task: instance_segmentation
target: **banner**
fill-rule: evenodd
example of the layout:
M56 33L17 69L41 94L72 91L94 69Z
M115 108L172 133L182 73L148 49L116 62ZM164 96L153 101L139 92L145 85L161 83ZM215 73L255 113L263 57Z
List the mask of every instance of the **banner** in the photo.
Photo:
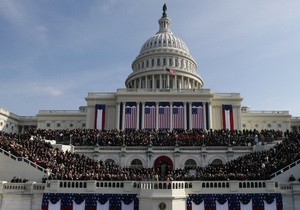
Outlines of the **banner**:
M222 111L223 125L223 129L234 130L234 121L232 105L222 105Z
M104 104L96 104L95 107L95 129L103 130L105 127L105 111L106 105Z

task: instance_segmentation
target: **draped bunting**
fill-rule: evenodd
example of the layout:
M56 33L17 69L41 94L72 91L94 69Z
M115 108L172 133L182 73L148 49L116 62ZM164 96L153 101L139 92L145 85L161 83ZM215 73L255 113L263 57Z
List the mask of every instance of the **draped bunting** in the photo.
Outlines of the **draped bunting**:
M73 202L73 210L85 210L85 200L82 201L84 202L78 203L77 203L74 199Z
M101 204L98 200L97 203L97 209L95 210L105 210L109 209L109 202L108 202Z
M104 104L96 104L95 107L95 123L94 128L97 129L103 130L105 127L105 115L106 105Z
M59 193L44 193L42 203L42 210L139 210L139 202L137 194L79 194L65 193L67 194ZM187 210L259 210L282 210L282 195L279 193L263 193L259 194L189 194L187 201Z
M250 201L246 204L242 204L244 203L240 202L240 210L252 210L253 206L252 208L252 201L250 198Z
M198 204L204 203L205 210L222 210L226 209L233 210L263 210L282 210L282 195L279 193L263 193L261 194L190 194L187 200L187 209L190 210L196 210L201 209Z
M233 109L232 105L222 105L222 111L223 125L223 129L234 130L234 124Z
M108 210L107 208L109 205L109 210L138 210L139 202L136 194L89 194L55 193L44 193L42 203L42 210L53 210L51 209L59 210L57 209L66 210L78 209L91 210ZM53 200L57 203L52 203ZM60 208L57 208L59 204ZM54 208L52 207L57 206Z

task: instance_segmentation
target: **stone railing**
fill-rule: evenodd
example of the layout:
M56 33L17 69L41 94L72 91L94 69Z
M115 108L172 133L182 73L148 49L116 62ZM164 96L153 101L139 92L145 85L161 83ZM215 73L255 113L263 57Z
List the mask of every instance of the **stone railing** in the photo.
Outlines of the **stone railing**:
M123 89L117 89L118 93L131 93L138 92L139 94L142 93L148 93L152 92L161 93L167 92L165 93L192 93L211 94L211 93L210 89L171 89L173 88L167 89L163 89L165 88L159 89L155 89L137 88L131 88L125 89L121 88Z
M235 180L229 181L106 181L84 180L80 181L60 180L49 180L45 183L37 183L33 182L21 183L12 183L4 181L0 182L0 193L41 193L45 192L56 193L102 193L106 194L115 193L140 194L140 190L144 192L149 191L155 192L156 191L170 191L174 192L178 191L192 194L199 193L203 193L207 194L212 193L256 193L287 192L293 189L300 190L300 184L284 183L280 184L273 180L267 180L263 181L259 180L247 181L239 181Z
M46 187L47 186L43 183L30 182L22 183L15 183L3 181L1 182L0 183L0 194L7 193L19 193L17 194L24 193L43 193Z
M114 193L139 193L140 190L149 190L153 191L160 190L169 190L173 191L180 190L180 191L184 190L190 193L206 193L221 192L219 193L237 192L241 193L246 192L251 192L255 193L262 192L273 192L286 189L280 187L277 181L271 180L238 181L237 180L227 181L106 181L84 180L80 181L58 180L50 180L46 182L46 187L45 191L50 192L71 192L75 193L78 192Z
M270 178L274 178L274 177L279 175L284 172L294 167L299 164L300 164L300 159L296 161L287 166L286 166L283 168L277 171L270 175Z
M2 153L8 157L15 161L21 161L41 171L46 174L47 174L50 172L46 169L45 169L42 167L33 162L26 158L22 157L18 157L14 155L13 155L9 152L6 151L1 148L0 149L0 153Z
M74 152L79 152L104 151L111 150L119 151L123 150L130 151L143 151L147 150L156 151L172 151L176 150L185 151L195 151L199 150L199 151L203 150L208 151L245 151L252 152L254 147L250 146L153 146L151 147L143 146L98 146L100 147L94 146L74 146Z

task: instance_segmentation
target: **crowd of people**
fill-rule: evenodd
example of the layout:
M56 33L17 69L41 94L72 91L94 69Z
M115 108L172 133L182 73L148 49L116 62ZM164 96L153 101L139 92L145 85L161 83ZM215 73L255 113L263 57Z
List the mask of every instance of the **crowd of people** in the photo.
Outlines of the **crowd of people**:
M234 131L224 130L211 130L207 131L201 130L155 131L147 131L143 130L133 131L118 131L112 130L100 131L95 129L54 130L38 130L40 129L20 134L0 132L0 148L5 150L18 157L22 157L27 158L34 163L50 171L50 176L46 179L71 180L143 180L149 181L152 180L160 181L167 180L258 180L269 179L271 174L300 158L299 152L300 146L299 140L300 134L293 132L285 132L270 130L264 130L260 132L253 130ZM266 142L275 140L280 138L283 141L269 150L251 153L247 155L233 160L224 164L212 164L205 167L198 167L193 169L193 175L189 168L177 169L168 168L164 169L159 166L151 168L131 167L122 167L116 163L99 161L86 156L73 153L60 151L45 140L57 139L67 137L72 139L71 143L76 146L83 145L91 145L112 146L125 144L127 146L145 146L150 144L160 146L199 146L203 145L212 146L227 145L244 146L253 145L259 142Z
M34 131L34 135L40 138L40 139L55 140L59 142L71 144L77 146L93 146L97 145L102 146L120 146L125 144L127 146L147 146L150 144L153 146L200 146L204 145L209 146L226 146L230 145L237 146L245 146L257 144L259 142L269 142L277 139L283 137L283 132L272 130L263 130L259 132L258 130L226 130L222 129L218 130L205 130L201 129L195 130L171 130L173 131L165 130L131 130L129 129L124 131L114 130L81 129L65 130L48 130L43 129Z

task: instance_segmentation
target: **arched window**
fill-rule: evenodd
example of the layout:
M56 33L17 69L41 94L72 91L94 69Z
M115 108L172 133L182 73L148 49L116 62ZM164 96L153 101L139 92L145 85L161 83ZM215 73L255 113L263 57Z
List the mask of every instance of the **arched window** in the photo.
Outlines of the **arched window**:
M156 88L160 88L160 80L158 79L156 79Z
M153 68L154 64L154 59L152 59L151 61L151 65Z
M185 163L185 168L190 169L196 169L197 165L196 161L192 159L188 159Z
M114 164L116 162L112 159L106 159L105 162L105 164Z
M131 161L130 167L135 168L142 168L143 166L142 162L140 161L142 160L136 159L135 159Z
M166 63L166 58L163 58L163 66L164 66L168 65Z
M147 60L146 63L146 68L150 67L149 66L149 60Z
M218 159L214 159L216 160L212 160L214 161L210 164L217 165L224 163L221 161L223 160Z
M157 66L158 66L162 65L160 63L160 58L158 58L157 61Z
M171 57L169 60L169 66L173 66L173 61Z

